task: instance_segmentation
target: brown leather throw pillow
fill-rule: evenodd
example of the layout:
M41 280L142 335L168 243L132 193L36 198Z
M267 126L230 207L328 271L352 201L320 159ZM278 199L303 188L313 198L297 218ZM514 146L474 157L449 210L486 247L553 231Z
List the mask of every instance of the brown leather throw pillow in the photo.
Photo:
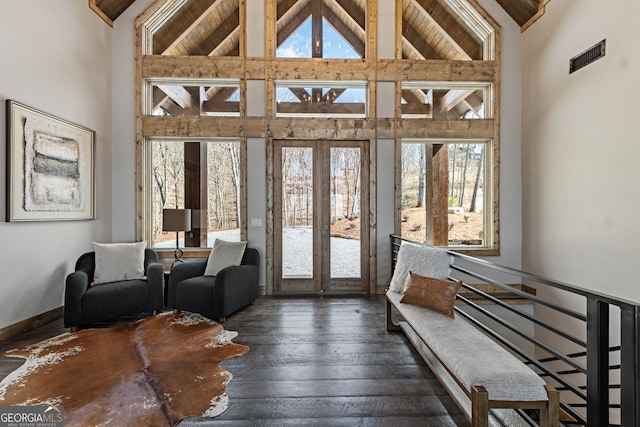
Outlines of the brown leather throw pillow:
M410 271L405 283L405 288L400 302L420 306L446 315L454 319L454 303L456 294L461 286L462 282L445 281L421 276Z

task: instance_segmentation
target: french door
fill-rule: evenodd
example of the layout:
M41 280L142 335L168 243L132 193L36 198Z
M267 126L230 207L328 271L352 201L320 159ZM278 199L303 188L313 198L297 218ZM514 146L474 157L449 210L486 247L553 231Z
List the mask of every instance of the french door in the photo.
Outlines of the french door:
M274 143L274 293L369 293L369 162L368 143L360 141L298 141L280 140Z

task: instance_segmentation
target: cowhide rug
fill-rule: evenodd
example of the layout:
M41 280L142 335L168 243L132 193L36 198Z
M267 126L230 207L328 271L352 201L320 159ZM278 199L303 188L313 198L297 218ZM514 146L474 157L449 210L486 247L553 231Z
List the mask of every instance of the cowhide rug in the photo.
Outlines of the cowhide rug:
M221 325L201 316L184 312L180 314L166 313L111 328L82 330L75 333L67 333L21 349L8 351L5 355L26 358L25 363L0 382L0 406L47 405L63 405L65 426L113 425L124 426L173 426L185 416L198 416L213 417L226 410L229 401L224 388L233 375L219 367L220 361L247 353L249 347L230 342L238 333L224 330Z

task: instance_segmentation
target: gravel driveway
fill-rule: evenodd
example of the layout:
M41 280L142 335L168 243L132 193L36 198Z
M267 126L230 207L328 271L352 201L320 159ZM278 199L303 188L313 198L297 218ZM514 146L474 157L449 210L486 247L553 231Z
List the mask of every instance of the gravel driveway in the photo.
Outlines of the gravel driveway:
M312 277L313 265L312 236L312 227L284 227L283 232L283 277L287 278L296 277L301 278ZM360 277L360 240L331 237L331 277L338 278L356 278Z

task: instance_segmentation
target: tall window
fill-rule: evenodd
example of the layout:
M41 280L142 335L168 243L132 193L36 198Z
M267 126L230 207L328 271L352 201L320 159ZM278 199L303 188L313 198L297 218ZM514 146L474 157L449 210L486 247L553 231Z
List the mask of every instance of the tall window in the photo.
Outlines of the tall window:
M401 235L409 239L439 246L466 248L486 248L491 246L491 191L486 171L491 169L487 164L491 145L491 141L430 141L404 141L402 145L401 176Z
M149 171L151 192L150 203L151 224L149 240L155 248L175 247L175 232L162 233L162 210L166 208L188 208L192 210L192 231L179 234L181 247L212 247L214 240L218 238L229 241L240 241L241 216L240 179L240 141L235 139L196 141L185 141L173 139L150 139Z

